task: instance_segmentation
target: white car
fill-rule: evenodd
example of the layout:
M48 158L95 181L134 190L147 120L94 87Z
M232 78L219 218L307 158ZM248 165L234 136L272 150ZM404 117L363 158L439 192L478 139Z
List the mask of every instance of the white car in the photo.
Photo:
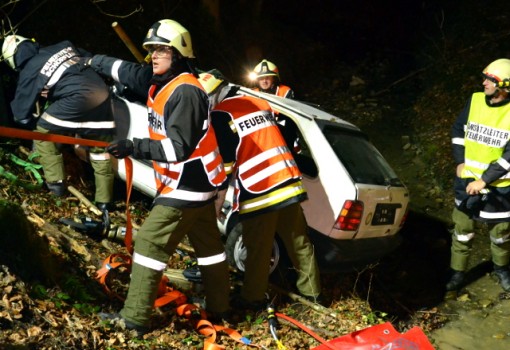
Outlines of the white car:
M384 158L358 127L324 111L302 102L282 98L241 87L240 92L267 100L277 112L290 118L297 125L298 135L295 147L297 151L296 160L303 174L303 180L309 199L302 204L309 229L309 236L315 247L316 255L321 272L333 272L363 266L386 255L396 248L400 242L399 232L406 218L409 200L408 191ZM149 138L147 126L147 110L145 105L120 97L115 99L115 116L119 126L117 139ZM229 262L239 270L244 271L243 261L246 254L242 241L241 229L236 214L231 211L231 202L226 201L224 207L226 219L217 223L224 236ZM156 193L151 161L133 160L133 187L152 198ZM277 267L283 247L275 239L271 270ZM125 180L124 160L119 160L117 168L119 176Z

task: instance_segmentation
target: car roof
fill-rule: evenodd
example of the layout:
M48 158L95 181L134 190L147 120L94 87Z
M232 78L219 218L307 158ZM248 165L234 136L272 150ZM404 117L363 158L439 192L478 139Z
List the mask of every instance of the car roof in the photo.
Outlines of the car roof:
M284 114L290 113L309 120L320 120L338 124L352 130L361 131L357 126L345 120L320 109L318 105L314 105L297 100L279 97L279 96L258 91L242 86L238 86L241 93L261 98L269 102L275 109Z

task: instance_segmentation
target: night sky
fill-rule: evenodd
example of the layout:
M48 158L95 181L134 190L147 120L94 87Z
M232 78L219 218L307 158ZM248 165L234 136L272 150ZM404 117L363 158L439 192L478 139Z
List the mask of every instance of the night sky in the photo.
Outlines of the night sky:
M507 4L484 0L429 0L354 0L223 0L211 1L189 0L21 0L15 6L2 7L4 32L8 30L7 17L17 28L17 34L33 37L43 45L67 39L93 53L102 53L129 60L135 59L112 30L111 23L117 20L142 52L141 42L151 24L162 18L175 19L186 27L191 33L198 66L204 69L218 68L233 81L242 82L248 70L253 67L264 57L278 64L283 79L300 90L307 90L311 85L324 86L333 85L334 80L350 79L353 73L363 74L359 67L374 67L382 63L392 68L383 75L362 77L373 84L381 84L419 68L438 58L451 43L461 44L470 40L476 41L479 27L490 27L495 16L505 16ZM473 30L458 29L460 23ZM205 4L219 5L209 8Z

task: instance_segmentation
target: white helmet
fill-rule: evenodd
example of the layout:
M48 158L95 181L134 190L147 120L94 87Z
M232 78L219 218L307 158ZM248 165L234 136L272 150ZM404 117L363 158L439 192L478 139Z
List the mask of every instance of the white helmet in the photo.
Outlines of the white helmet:
M175 21L167 19L163 19L153 24L148 31L143 43L144 49L148 50L151 45L164 45L173 47L179 51L184 57L190 58L194 58L190 33L182 25Z
M253 72L255 73L256 78L260 78L269 76L273 76L277 78L279 81L279 74L278 67L273 63L265 59L264 59L254 68Z
M485 78L493 82L496 87L507 88L507 90L510 86L510 59L497 59L491 63L484 69L482 73Z
M5 37L2 47L2 59L7 62L7 63L12 69L16 70L16 64L14 60L14 57L17 51L19 44L24 41L32 40L18 35L10 35Z

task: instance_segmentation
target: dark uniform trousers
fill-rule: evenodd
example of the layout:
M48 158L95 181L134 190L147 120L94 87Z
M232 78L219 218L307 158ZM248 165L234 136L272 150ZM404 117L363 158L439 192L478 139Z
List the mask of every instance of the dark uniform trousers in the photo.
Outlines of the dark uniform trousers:
M112 202L113 194L114 173L110 158L104 147L91 147L89 150L91 156L89 157L90 163L94 171L95 183L95 202L106 203ZM65 180L65 167L61 150L55 143L46 141L34 141L35 147L40 156L39 161L43 168L45 179L49 183ZM109 142L114 138L110 135L91 135L86 136L87 139ZM37 131L43 133L50 133L50 131L37 125ZM76 133L59 133L59 134L73 137Z
M150 318L157 295L158 286L163 274L163 270L180 241L187 235L195 251L202 277L206 299L206 310L213 312L226 312L229 308L229 276L224 247L217 224L214 203L210 203L202 207L194 208L177 208L160 205L154 206L141 228L137 233L134 249L135 255L132 270L129 291L123 308L120 313L124 318L138 325L148 326ZM211 263L204 265L200 259L213 258ZM137 263L137 256L141 257L140 263ZM223 260L218 258L223 254Z
M466 214L455 207L452 214L452 219L455 224L452 240L451 253L451 268L458 271L466 271L474 237L474 221ZM500 223L489 223L488 226L491 242L490 246L493 263L499 266L507 266L510 261L510 240L508 240L508 236L510 229L510 222L502 222Z
M314 254L314 248L307 235L307 226L302 209L299 203L295 203L281 209L259 215L242 221L242 230L243 240L248 252L245 264L245 275L241 295L245 299L249 301L259 301L263 300L268 287L268 273L274 237L276 232L282 240L294 267L297 271L298 278L296 286L301 294L312 297L317 297L320 293L320 279L318 267Z

